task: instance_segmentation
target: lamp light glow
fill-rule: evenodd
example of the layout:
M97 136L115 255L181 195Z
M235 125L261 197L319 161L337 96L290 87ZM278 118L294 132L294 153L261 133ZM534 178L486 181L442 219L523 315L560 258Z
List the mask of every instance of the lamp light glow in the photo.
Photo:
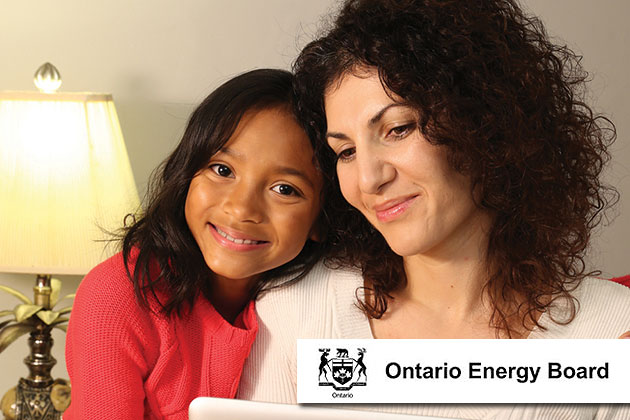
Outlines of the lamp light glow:
M0 271L9 272L62 274L84 274L115 251L114 247L105 247L105 242L111 238L108 233L119 229L126 215L139 210L139 199L112 97L106 94L70 93L0 92Z

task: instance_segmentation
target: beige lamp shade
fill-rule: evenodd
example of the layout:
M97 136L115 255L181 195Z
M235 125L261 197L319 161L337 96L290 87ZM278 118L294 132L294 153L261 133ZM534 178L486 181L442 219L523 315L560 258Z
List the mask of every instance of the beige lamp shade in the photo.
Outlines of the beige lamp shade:
M116 251L116 246L107 245L111 236L106 232L114 232L122 227L125 215L139 211L139 200L123 138L111 95L82 93L0 92L0 271L8 272L60 274L84 274Z

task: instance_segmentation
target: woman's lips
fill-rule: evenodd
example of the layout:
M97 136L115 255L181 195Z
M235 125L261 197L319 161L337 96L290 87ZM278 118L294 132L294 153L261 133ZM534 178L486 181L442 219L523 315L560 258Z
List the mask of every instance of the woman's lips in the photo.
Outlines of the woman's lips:
M373 208L376 214L377 219L382 222L390 222L396 219L402 215L413 203L418 196L419 195L414 195L406 197L390 200L375 206Z
M229 229L216 226L209 223L210 231L216 241L221 245L229 249L237 251L247 251L259 249L268 245L268 241L257 240L246 236L238 232Z

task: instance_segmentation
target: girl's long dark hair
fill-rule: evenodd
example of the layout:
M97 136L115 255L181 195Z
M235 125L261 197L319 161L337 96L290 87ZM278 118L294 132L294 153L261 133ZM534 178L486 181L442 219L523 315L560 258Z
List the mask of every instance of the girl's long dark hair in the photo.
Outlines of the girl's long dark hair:
M207 97L196 109L190 118L183 136L176 148L152 175L146 198L146 211L125 230L122 242L122 252L127 273L133 283L138 300L150 309L156 308L167 315L174 313L180 315L185 304L192 304L199 293L207 292L212 273L205 262L202 254L185 221L184 208L190 182L195 175L228 140L246 111L285 106L289 113L293 111L294 97L292 87L292 75L288 71L273 69L260 69L244 73L224 83ZM294 260L264 274L251 294L253 298L274 278L287 275L292 282L306 275L321 255L325 243L308 240L305 247Z

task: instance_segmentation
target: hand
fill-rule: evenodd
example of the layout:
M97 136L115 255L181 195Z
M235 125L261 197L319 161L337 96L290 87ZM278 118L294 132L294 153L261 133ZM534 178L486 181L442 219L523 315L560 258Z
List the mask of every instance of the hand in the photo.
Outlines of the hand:
M621 339L630 339L630 331L628 331L626 332L619 337Z

